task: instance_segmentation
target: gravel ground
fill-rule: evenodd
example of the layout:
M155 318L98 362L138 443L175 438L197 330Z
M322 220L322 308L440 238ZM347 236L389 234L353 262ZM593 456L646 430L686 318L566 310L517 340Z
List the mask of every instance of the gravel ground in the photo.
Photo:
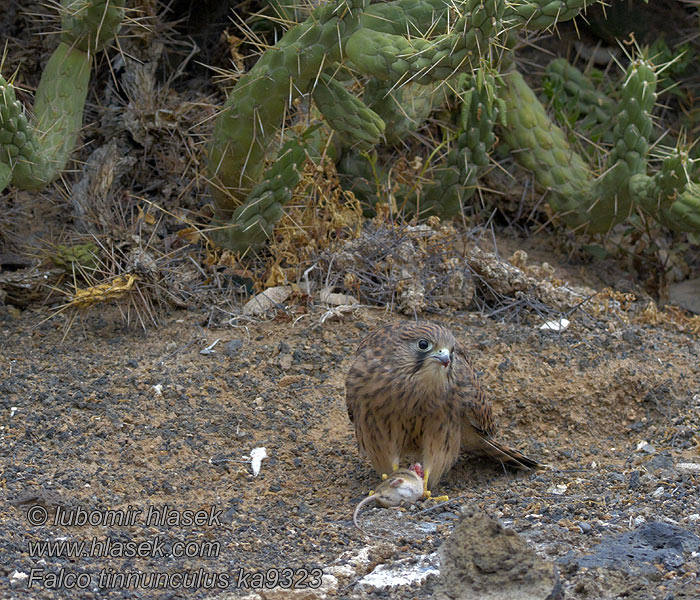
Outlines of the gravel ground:
M471 597L543 597L502 583L530 585L535 573L549 573L551 591L563 598L699 598L700 514L697 423L700 416L699 342L697 338L660 328L578 319L563 333L543 332L529 324L503 324L469 312L442 318L472 352L499 421L501 438L550 466L536 473L515 474L490 461L463 457L436 490L452 498L447 503L428 502L405 509L368 509L359 517L367 535L352 527L353 506L378 482L368 463L359 456L344 406L343 381L353 351L367 329L392 317L379 310L362 309L355 315L319 324L320 312L312 310L294 325L288 319L203 329L204 316L193 312L174 313L158 331L126 330L108 309L75 325L63 343L60 319L39 325L43 313L0 312L3 340L0 382L4 502L1 511L2 598L57 598L76 586L84 598L148 598L187 597L289 597L279 586L294 583L296 597ZM76 556L53 556L43 542L85 543ZM267 449L256 477L249 459L253 448ZM438 577L440 552L450 556ZM219 338L212 354L199 352Z

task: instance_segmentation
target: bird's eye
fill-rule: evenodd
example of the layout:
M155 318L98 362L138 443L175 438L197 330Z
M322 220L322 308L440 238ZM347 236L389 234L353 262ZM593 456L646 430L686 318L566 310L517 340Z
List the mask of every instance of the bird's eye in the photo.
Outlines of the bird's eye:
M423 339L418 341L418 348L423 351L426 351L430 349L432 345L428 340Z

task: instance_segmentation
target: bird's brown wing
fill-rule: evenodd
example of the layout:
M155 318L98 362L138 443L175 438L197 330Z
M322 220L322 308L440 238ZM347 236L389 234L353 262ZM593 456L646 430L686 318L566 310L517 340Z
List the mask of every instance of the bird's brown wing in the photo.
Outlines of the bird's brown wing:
M362 340L359 344L354 356L353 363L346 378L346 406L350 422L355 423L356 403L360 400L358 390L360 383L365 381L370 372L381 369L381 365L377 358L376 349L388 343L393 330L398 324L392 323L372 330Z
M460 408L463 421L484 436L489 437L495 434L495 424L490 404L487 400L468 355L459 342L455 347L453 356L454 362L453 368L454 378L451 388L453 400Z
M399 460L399 455L405 434L400 412L396 405L397 400L395 374L391 360L387 360L387 349L395 343L392 339L393 327L389 326L374 330L361 343L346 377L346 405L349 417L354 426L355 434L360 452L368 456L378 473L390 473Z
M455 363L454 367L455 381L451 387L452 401L458 405L462 416L461 451L477 455L486 455L518 468L530 469L539 468L539 463L520 452L505 445L492 438L496 430L492 411L468 355L458 343L454 352Z

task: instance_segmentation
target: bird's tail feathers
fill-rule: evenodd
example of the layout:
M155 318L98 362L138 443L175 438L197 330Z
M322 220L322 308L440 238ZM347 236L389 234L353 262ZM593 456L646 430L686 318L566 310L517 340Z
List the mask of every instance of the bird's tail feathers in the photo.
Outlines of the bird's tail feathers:
M544 465L533 459L525 455L519 451L504 445L492 439L483 438L484 443L484 452L488 455L507 464L516 468L529 470L543 468Z

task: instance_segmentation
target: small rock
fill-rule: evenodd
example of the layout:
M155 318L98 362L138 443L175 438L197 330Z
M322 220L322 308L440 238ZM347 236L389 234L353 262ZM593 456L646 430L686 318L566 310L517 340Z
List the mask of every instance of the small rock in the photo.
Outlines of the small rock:
M10 573L10 585L12 588L16 588L22 585L29 577L25 572L15 570Z
M592 555L577 555L572 551L557 561L566 564L575 561L579 567L593 568L601 567L629 573L658 573L657 565L662 565L668 571L675 570L685 563L684 553L697 552L700 548L700 537L678 526L660 522L639 522L643 523L633 531L614 536L606 536L600 544L594 548Z
M654 454L656 451L654 446L648 442L643 440L638 443L636 449L637 452L643 452L647 454Z
M700 464L696 463L678 463L675 469L681 473L696 474L700 473Z
M562 598L563 592L556 567L540 558L516 532L504 528L499 522L483 513L466 508L463 512L463 519L458 523L450 536L439 549L441 573L435 596L440 600L464 600L477 598L485 600L556 600Z
M591 533L592 531L592 527L589 523L585 522L578 522L577 524L579 528L580 528L582 533L587 534Z
M319 293L319 300L323 303L336 306L353 305L359 304L359 300L351 295L333 292L333 287L325 287Z
M669 285L669 302L700 315L700 278L688 280Z
M627 329L622 332L622 339L628 343L632 345L638 345L641 340L640 336L633 330Z
M28 574L20 571L15 570L9 575L10 584L11 588L15 589L21 586L27 585L24 582L29 578Z
M126 366L132 368L137 368L140 366L139 365L138 361L134 359L131 359L127 361Z
M436 517L439 521L444 522L450 522L459 519L459 515L453 512L447 511L445 511L441 513Z
M226 355L230 357L237 356L239 351L243 345L243 341L239 339L233 339L226 344L224 351Z
M630 475L628 486L630 490L635 490L639 488L641 484L640 483L640 471L634 470Z
M666 451L655 454L645 465L648 469L652 469L662 471L669 471L674 469L674 464L672 458Z
M289 298L292 293L292 286L275 286L269 288L253 297L244 305L242 310L244 315L253 316L259 316L266 313Z
M281 369L285 371L290 369L292 365L292 354L284 354L279 356L279 365Z
M417 525L418 529L427 534L433 534L437 532L437 525L434 523L426 522L422 522Z
M562 317L561 319L548 321L541 325L539 329L545 331L552 331L559 332L563 331L569 327L570 321L567 319Z
M227 524L228 524L232 523L234 519L237 515L237 511L235 507L230 507L232 508L227 509L222 516L222 521Z

